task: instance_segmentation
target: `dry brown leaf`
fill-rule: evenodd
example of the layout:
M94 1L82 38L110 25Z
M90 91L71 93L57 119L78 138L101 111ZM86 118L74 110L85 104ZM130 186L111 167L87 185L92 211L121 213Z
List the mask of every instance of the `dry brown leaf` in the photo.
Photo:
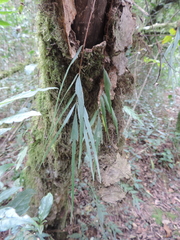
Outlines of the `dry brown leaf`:
M107 188L101 188L99 192L101 196L103 201L108 203L115 204L116 202L121 201L125 198L126 194L120 187L121 186L111 186Z
M131 175L131 170L130 166L127 161L127 159L123 156L121 156L118 152L116 156L116 161L109 167L108 167L106 171L102 172L102 178L103 184L107 187L116 183L119 182L120 179L129 179Z
M172 236L172 232L168 225L164 224L164 227L163 225L165 232L166 230L166 237L168 238Z

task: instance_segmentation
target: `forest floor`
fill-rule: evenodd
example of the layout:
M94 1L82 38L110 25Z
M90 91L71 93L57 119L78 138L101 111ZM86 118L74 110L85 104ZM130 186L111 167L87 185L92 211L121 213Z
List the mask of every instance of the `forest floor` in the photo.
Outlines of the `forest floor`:
M176 88L176 100L173 105L170 101L165 100L163 106L163 110L159 111L161 118L162 124L158 124L159 127L154 129L145 127L137 131L136 127L131 129L133 133L126 141L125 151L131 166L134 183L132 186L127 184L122 184L122 188L126 191L126 198L122 201L115 204L106 204L98 198L95 189L96 187L89 184L90 178L89 170L85 167L83 169L81 179L76 181L75 190L75 208L73 221L64 229L65 233L69 234L69 238L54 239L56 240L71 239L92 240L106 239L113 240L136 240L141 239L148 240L173 239L180 240L180 169L179 140L174 136L174 132L169 131L170 128L175 129L177 114L180 109L180 88ZM9 133L0 138L1 151L0 158L1 165L7 163L16 162L19 149L15 133ZM8 180L15 177L16 171L4 176L1 180L5 187L11 187L13 181ZM164 117L169 118L170 125L167 132L167 125L163 123ZM7 233L0 233L0 240L4 239ZM171 93L167 92L165 98L166 99Z
M168 100L168 96L171 96L172 92L166 92L164 95L163 108L157 111L160 116L159 121L161 121L157 128L152 129L152 127L144 129L137 134L126 140L126 144L125 151L131 164L134 181L133 187L126 184L122 184L122 188L127 192L125 199L121 202L117 202L115 205L107 204L93 196L93 192L92 187L88 187L88 184L78 184L76 189L75 202L76 207L74 224L68 226L66 231L70 233L73 238L69 237L68 239L85 239L96 240L94 239L127 240L129 239L136 240L142 239L147 240L152 240L169 239L180 240L180 149L180 141L169 128L175 129L178 111L180 111L180 88L176 88L176 100L173 102ZM85 169L82 177L89 183L88 176L91 174ZM167 125L163 123L165 117L169 122L167 131ZM151 133L147 134L148 130Z

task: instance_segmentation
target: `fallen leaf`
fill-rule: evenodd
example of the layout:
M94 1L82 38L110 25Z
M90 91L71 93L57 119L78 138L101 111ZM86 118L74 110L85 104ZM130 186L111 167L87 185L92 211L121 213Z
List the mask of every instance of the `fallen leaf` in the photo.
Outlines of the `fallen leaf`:
M168 238L172 236L172 232L168 225L164 224L164 227L163 225L165 232L166 230L166 237Z

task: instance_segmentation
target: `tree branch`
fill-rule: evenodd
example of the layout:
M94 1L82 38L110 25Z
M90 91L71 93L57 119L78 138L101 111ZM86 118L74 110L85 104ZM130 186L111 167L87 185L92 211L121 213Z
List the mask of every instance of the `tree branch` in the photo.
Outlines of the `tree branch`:
M177 26L177 22L174 22L170 23L156 23L152 25L148 26L146 26L143 28L141 29L146 30L152 30L156 28L172 27L176 28Z
M22 63L21 62L17 63L17 65L9 69L10 70L2 71L0 73L0 80L1 80L9 76L13 75L13 74L23 70L24 69L26 65L33 63L36 63L37 61L36 57L35 59L32 60L32 59L27 60L26 62Z

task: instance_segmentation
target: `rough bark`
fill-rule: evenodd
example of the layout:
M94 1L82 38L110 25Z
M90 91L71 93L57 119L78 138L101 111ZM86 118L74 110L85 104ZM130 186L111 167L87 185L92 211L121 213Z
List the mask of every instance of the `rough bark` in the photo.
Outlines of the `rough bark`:
M122 138L123 120L122 105L124 100L124 96L131 92L133 83L133 78L126 68L127 62L125 54L126 50L132 42L132 36L135 26L135 20L132 16L131 11L131 1L109 0L96 0L94 11L92 11L93 0L43 0L39 8L38 29L40 57L40 66L41 76L40 87L46 87L53 86L60 87L65 72L70 62L80 45L85 44L83 52L71 69L67 77L65 86L62 91L65 91L81 67L80 73L85 97L85 104L91 117L98 107L98 98L102 88L103 68L107 69L112 85L111 94L114 107L118 120L120 129L119 136L114 135L115 130L112 127L113 139L112 146L116 145L114 159L114 163L117 159L117 153L121 154L123 141ZM29 155L27 166L25 181L25 186L30 186L36 189L38 193L34 202L35 208L38 203L40 198L50 191L54 196L54 203L49 222L56 228L62 228L64 223L63 220L67 212L67 203L71 174L71 157L70 136L71 122L67 125L63 133L52 147L48 156L42 164L43 154L47 145L50 127L57 119L52 120L54 115L54 106L57 100L57 92L51 91L52 92L41 93L37 100L39 109L43 116L34 120L31 135ZM73 93L73 89L66 98L64 105L65 106L69 98ZM56 128L56 132L61 125L60 122ZM88 20L92 13L91 21ZM59 112L63 111L63 105ZM88 27L87 40L86 33ZM112 154L109 150L107 154Z

